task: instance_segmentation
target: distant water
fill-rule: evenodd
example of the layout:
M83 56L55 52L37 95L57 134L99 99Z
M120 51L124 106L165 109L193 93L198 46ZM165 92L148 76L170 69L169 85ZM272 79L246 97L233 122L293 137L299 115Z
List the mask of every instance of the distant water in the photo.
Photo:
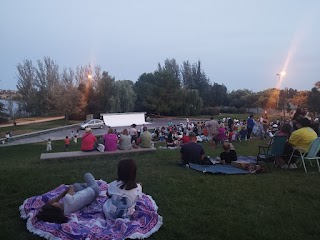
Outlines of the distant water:
M1 99L0 98L0 102L4 104L6 109L8 109L9 100ZM15 112L18 108L18 104L16 100L15 102L13 99L13 108Z

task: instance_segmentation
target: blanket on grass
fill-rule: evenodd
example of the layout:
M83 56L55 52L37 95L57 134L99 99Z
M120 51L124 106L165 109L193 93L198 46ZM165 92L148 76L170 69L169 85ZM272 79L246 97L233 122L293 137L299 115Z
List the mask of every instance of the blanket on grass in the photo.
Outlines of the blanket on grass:
M116 219L114 222L105 218L102 207L106 200L106 191L108 187L107 183L101 179L97 181L101 191L100 196L91 204L67 216L70 219L67 223L61 224L50 223L36 220L36 215L44 204L50 199L57 196L67 188L67 185L62 185L42 195L31 197L25 200L23 204L19 207L21 216L23 219L27 219L27 229L31 232L47 239L59 240L66 239L102 239L106 240L131 238L129 239L141 239L149 237L163 225L162 218L157 212L157 206L151 196L143 194L142 198L137 201L136 210L130 219Z
M190 163L189 162L189 167L194 170L199 171L205 173L224 174L230 175L231 174L247 174L250 172L230 165L223 165L219 164L211 165L201 165Z

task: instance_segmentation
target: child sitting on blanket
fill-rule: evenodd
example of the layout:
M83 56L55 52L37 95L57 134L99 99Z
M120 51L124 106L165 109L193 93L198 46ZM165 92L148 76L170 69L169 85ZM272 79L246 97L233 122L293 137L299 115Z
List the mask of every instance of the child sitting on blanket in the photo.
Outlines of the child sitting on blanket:
M233 144L232 144L228 142L224 142L223 145L223 149L225 150L221 153L220 154L221 163L226 164L231 164L232 161L236 161L237 159L237 155L234 147Z
M118 164L118 179L114 181L109 184L107 192L108 200L104 203L103 208L104 213L107 218L111 220L118 218L129 218L134 213L137 200L142 197L142 187L140 183L136 183L136 173L137 169L134 160L130 159L123 159Z
M91 173L87 173L83 176L86 183L79 184L81 183L76 183L72 185L57 197L51 200L46 204L42 208L38 214L37 219L47 222L58 223L64 223L68 221L68 219L65 215L76 211L87 205L92 203L96 198L99 195L100 191L99 187L95 179ZM59 200L64 197L63 203L60 203Z

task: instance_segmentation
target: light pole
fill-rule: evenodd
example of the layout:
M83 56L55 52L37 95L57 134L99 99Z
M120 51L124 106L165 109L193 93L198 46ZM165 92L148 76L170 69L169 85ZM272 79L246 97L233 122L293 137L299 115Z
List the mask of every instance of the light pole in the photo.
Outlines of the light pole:
M279 91L277 102L277 109L279 107L280 95L280 91L281 81L281 77L285 76L286 74L286 72L285 71L281 71L281 72L276 74L278 77Z

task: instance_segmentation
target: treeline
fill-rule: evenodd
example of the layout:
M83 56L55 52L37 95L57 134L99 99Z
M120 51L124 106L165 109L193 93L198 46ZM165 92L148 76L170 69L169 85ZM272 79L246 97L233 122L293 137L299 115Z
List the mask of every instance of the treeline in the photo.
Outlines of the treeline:
M229 92L225 84L211 83L202 67L201 62L192 63L185 61L180 65L173 59L166 59L163 64L159 63L157 68L154 72L141 74L137 81L127 80L117 80L106 71L102 71L100 66L85 65L77 67L76 69L66 68L61 69L56 62L45 56L43 60L39 60L35 63L30 60L26 60L17 65L17 88L20 96L19 105L19 111L27 113L31 116L40 116L62 114L67 117L82 118L87 114L93 114L97 117L102 113L138 111L163 115L184 115L189 116L201 114L215 115L221 111L239 113L245 112L247 108L262 108L267 109L271 108L289 111L292 104L308 106L311 111L320 113L320 81L310 91L298 91L294 89L269 89L259 92L255 92L245 89L237 90Z

